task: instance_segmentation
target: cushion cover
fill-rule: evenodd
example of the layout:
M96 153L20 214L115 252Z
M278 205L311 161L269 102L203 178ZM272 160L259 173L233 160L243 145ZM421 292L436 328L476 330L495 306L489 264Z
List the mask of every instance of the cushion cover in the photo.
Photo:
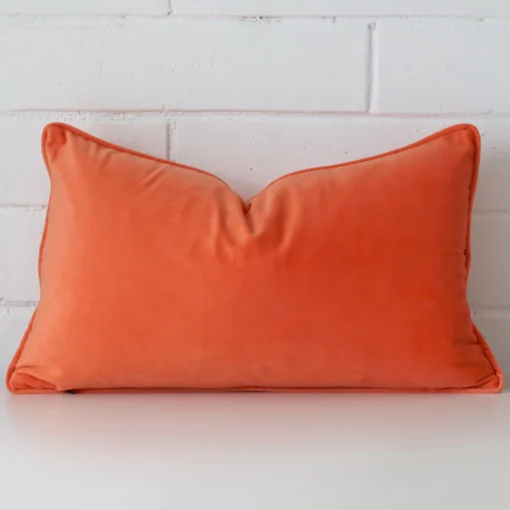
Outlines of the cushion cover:
M43 132L43 154L51 179L51 193L39 258L40 301L7 374L7 388L14 393L115 390L200 390L439 391L496 392L502 388L502 374L488 346L472 322L466 296L470 257L470 220L480 155L480 137L473 125L457 125L404 148L364 160L295 172L277 179L246 202L222 180L206 172L118 147L63 124L50 124Z

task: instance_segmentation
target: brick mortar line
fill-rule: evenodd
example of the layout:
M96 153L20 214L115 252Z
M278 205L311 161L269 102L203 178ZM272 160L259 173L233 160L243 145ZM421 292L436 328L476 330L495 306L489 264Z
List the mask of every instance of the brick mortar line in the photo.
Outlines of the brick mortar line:
M165 124L165 158L170 161L172 149L172 127L170 122L169 122Z
M483 317L490 318L510 318L510 306L487 306L480 305L476 306L472 306L471 309L474 322L479 318ZM28 300L20 300L16 301L4 300L0 300L0 309L6 309L33 308L38 305L38 301Z
M15 210L24 212L28 213L41 212L45 212L47 208L47 204L6 204L0 203L0 211L5 212L11 210Z
M18 301L0 300L0 308L32 308L38 305L38 301L33 301L29 300L25 301Z
M167 124L167 159L172 161L172 154L175 149L177 142L177 130L174 118L173 120L171 118Z
M23 213L41 213L45 212L47 208L47 204L16 204L0 203L0 213L9 211L9 210L22 212ZM508 210L477 210L473 211L472 216L473 218L482 219L488 219L492 220L497 219L502 219L506 220L510 219L510 209Z
M476 324L477 318L495 318L493 319L502 318L510 318L510 306L477 306L475 307L471 307L473 322L475 322Z
M368 25L368 47L367 70L366 111L367 115L373 113L374 107L374 102L376 87L377 62L378 58L376 34L377 26L377 22L373 22Z
M385 119L404 120L415 119L460 120L472 118L483 119L510 119L510 112L497 112L457 113L453 112L445 113L400 113L336 111L274 110L239 110L217 109L206 110L202 109L193 110L169 109L106 110L96 109L63 110L52 109L22 109L18 110L0 110L0 120L64 121L107 121L127 123L136 123L140 120L160 123L169 122L177 118L190 117L204 117L219 118L242 117L307 118L359 119Z
M451 14L409 13L404 12L400 14L346 14L342 13L292 14L249 14L245 15L233 14L181 14L166 10L159 14L140 13L136 14L126 13L74 13L70 12L52 13L0 13L0 25L27 28L35 26L51 26L55 25L74 26L78 23L83 26L96 26L100 24L118 26L140 26L157 23L164 25L180 21L203 22L238 22L252 24L277 24L283 21L308 21L316 23L329 23L358 21L367 22L378 20L389 20L410 21L417 20L475 22L486 21L508 23L510 19L510 7L506 13L489 13L455 15ZM168 6L171 10L171 0Z
M32 13L0 14L0 26L7 27L16 27L23 28L65 26L72 27L78 26L83 27L102 27L106 26L137 27L170 26L176 23L216 23L225 22L233 24L262 25L277 25L283 22L307 22L318 24L343 23L347 24L351 22L366 23L380 16L371 15L357 16L342 16L322 15L300 16L259 16L253 15L241 16L177 15L172 13L150 14L96 14L88 13L80 14L76 13L42 14ZM401 19L401 16L388 16L387 19ZM493 20L501 20L503 16L496 16Z

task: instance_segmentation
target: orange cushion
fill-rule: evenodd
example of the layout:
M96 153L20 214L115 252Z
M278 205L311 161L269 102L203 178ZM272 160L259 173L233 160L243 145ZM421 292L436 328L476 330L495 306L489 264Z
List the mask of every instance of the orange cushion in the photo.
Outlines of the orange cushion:
M43 151L52 186L39 260L41 300L7 374L7 387L14 393L145 389L196 390L346 390L498 392L502 387L502 374L484 339L473 325L465 297L470 258L469 239L470 217L478 169L480 138L474 126L456 125L407 147L365 160L291 173L273 182L246 203L221 179L200 170L144 155L104 142L65 124L50 124L43 133Z

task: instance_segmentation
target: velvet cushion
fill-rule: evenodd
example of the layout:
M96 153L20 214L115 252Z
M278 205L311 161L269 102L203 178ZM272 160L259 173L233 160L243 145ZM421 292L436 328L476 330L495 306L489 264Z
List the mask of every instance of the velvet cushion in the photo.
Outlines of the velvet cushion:
M13 393L114 390L346 390L499 392L503 377L484 339L473 325L465 296L470 261L469 229L481 144L477 129L469 125L454 126L407 147L364 160L295 172L278 179L246 202L222 180L206 172L117 147L64 124L50 124L43 133L43 152L51 180L51 193L39 259L41 300L7 374L7 386Z

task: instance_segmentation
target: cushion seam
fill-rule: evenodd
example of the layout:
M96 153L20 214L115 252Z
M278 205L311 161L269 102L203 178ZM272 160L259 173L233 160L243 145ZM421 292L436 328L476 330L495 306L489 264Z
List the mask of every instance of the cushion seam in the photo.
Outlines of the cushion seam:
M39 285L41 282L41 271L43 255L45 244L49 219L49 214L52 201L53 189L51 182L51 172L49 163L47 158L45 146L47 135L47 131L44 129L41 142L43 158L50 180L50 189L44 225L39 249L38 264L38 271ZM30 335L39 307L39 303L38 303L33 313L27 329L13 358L8 368L6 376L6 385L9 390L13 391L10 380L16 369L17 363L22 354L25 345Z

